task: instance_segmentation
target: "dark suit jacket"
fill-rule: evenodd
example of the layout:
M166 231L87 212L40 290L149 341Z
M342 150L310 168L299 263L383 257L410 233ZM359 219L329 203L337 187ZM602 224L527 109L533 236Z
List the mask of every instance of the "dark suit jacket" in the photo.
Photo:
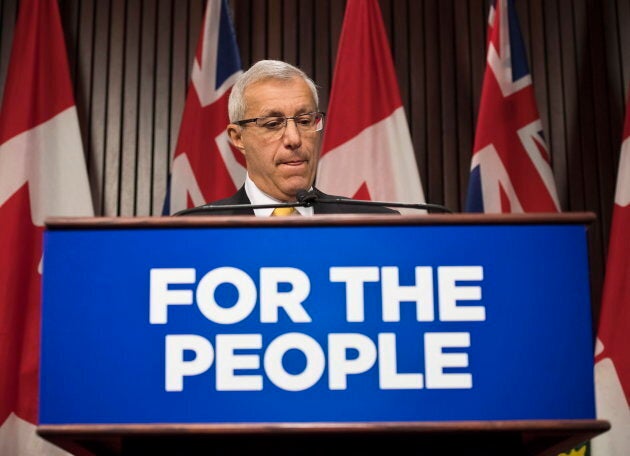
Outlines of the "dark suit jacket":
M399 214L399 212L386 207L343 204L337 203L313 203L314 214ZM212 205L222 205L251 204L243 185L235 194L230 197L210 203ZM254 209L246 208L248 209L235 209L198 211L187 215L254 215ZM349 199L344 197L328 195L314 188L314 191L318 198L323 199L338 199L336 198Z

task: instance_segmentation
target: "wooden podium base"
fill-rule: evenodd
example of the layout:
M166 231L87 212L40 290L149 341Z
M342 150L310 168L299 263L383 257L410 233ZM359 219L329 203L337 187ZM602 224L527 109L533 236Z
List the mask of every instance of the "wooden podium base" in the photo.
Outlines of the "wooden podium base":
M384 454L396 454L401 451L425 455L464 454L468 456L519 455L556 456L577 446L610 429L609 422L601 420L543 420L538 421L491 421L408 423L314 423L213 425L201 424L179 425L166 424L144 425L49 425L38 427L38 433L44 438L77 456L180 455L192 456L201 455L330 455L371 454L377 451Z

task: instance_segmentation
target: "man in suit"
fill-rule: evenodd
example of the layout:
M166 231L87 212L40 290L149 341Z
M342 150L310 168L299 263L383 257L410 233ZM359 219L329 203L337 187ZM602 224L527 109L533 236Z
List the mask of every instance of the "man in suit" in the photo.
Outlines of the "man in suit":
M318 93L314 82L301 70L285 62L273 60L261 60L243 73L232 88L228 104L230 122L227 131L230 141L245 157L247 173L244 185L231 197L210 203L212 205L229 205L242 204L265 205L296 201L298 190L312 191L318 200L327 199L338 199L343 197L327 195L313 187L319 157L325 114L318 110ZM334 203L316 202L310 207L296 207L299 215L346 213L372 213L399 214L390 208ZM246 215L271 216L274 208L258 209L238 209L195 211L193 215Z

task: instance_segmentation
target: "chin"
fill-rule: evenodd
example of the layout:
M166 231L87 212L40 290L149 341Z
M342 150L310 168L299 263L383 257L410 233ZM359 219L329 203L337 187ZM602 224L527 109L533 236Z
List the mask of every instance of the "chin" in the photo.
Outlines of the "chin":
M294 195L298 190L305 189L309 189L312 185L311 180L303 177L296 177L288 179L286 185L286 193Z

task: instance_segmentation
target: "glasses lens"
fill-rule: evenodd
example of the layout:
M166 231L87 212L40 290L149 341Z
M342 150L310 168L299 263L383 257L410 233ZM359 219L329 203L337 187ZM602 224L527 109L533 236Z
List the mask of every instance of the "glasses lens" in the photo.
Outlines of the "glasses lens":
M291 117L275 116L257 118L255 123L261 129L260 131L262 135L271 140L276 139L282 135L289 120L293 120L297 129L303 133L317 132L322 130L324 117L322 113L314 112Z
M314 131L320 131L323 129L324 123L324 115L321 113L314 113Z
M256 120L256 125L268 131L278 131L283 129L286 124L286 118L282 117L261 117Z

